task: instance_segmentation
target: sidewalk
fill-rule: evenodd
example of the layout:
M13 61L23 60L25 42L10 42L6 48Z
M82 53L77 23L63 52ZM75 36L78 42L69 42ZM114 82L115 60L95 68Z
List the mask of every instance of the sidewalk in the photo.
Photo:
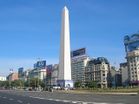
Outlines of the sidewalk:
M83 91L79 90L81 91L77 90L56 90L53 92L66 93L79 94L93 94L106 95L138 95L138 93L136 92L99 92L87 91Z

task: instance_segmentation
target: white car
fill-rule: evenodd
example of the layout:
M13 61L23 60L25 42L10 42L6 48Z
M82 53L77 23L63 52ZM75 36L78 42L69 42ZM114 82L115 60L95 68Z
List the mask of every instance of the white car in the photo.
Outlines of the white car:
M53 86L52 88L58 90L62 88L59 86Z

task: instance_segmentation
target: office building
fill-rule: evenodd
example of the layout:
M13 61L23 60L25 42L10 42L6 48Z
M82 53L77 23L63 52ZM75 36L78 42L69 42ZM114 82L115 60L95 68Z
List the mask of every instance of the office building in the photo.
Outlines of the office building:
M126 54L127 64L128 71L129 81L130 85L138 85L139 83L139 34L134 34L130 36L125 36L124 38L124 42Z
M30 73L28 73L29 75L30 80L32 78L37 78L43 81L46 77L47 71L46 69L34 69L28 72Z
M55 64L53 67L51 78L51 85L57 86L58 74L58 66L59 68L58 64Z
M46 68L46 79L44 79L45 83L47 84L45 85L53 85L51 84L52 76L53 65L47 65Z
M110 87L115 87L122 86L122 81L121 70L113 66L112 65L110 69L110 73L111 77L110 75L111 83L112 86Z
M72 80L75 82L81 82L83 85L85 81L85 68L87 63L90 59L86 54L86 48L80 48L82 49L78 49L71 52L71 66Z
M24 80L24 69L25 68L21 67L19 68L18 69L18 77L20 80Z
M123 63L120 63L120 70L122 78L121 77L122 81L122 85L124 86L128 86L129 84L129 79L128 74L129 76L128 69L127 62Z

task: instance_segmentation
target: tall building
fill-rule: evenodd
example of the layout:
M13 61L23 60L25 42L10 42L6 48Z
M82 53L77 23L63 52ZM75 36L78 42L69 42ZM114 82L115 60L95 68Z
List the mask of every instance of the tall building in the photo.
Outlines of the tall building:
M29 73L31 70L32 69L28 69L24 71L23 74L23 80L26 81L29 79Z
M53 67L51 78L51 85L57 86L55 85L57 85L58 75L58 64L55 64Z
M112 87L117 87L122 85L122 80L121 76L122 78L121 74L121 70L120 70L117 68L113 66L111 66L110 71L111 75L110 73L111 77L110 75Z
M83 85L85 81L85 69L87 62L91 59L87 56L86 51L86 49L84 48L80 48L82 49L78 49L76 50L71 52L71 65L72 79L74 82L81 82Z
M115 77L117 72L116 69L117 68L113 66L112 65L110 69L111 77L111 87L116 87L116 77Z
M20 80L24 80L24 69L25 68L21 67L19 68L18 69L18 77Z
M70 36L69 21L69 12L66 6L63 8L62 15L62 28L61 32L60 49L60 54L59 65L59 69L58 82L57 80L58 85L64 88L67 87L73 87L73 81L71 79L71 64L70 49Z
M127 63L128 71L129 80L131 85L138 85L139 83L139 34L134 34L130 36L125 36L124 38L124 42L126 54Z
M120 63L120 70L122 78L122 85L124 86L128 86L129 82L129 80L128 73L129 75L128 70L127 62L123 63Z
M110 70L110 65L107 59L103 57L99 57L96 59L92 59L89 61L88 61L85 72L85 80L86 82L95 81L97 82L98 87L105 88L109 87L108 86L108 82L109 84L108 80L109 76L108 77Z
M52 79L52 75L53 65L47 65L46 70L46 74L47 72L46 77L45 83L48 85L52 85L51 81Z

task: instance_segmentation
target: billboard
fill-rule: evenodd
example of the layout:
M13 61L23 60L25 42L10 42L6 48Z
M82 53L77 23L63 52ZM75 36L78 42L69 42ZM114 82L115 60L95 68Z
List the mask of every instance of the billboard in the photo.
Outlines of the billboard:
M82 49L78 49L76 50L71 52L71 57L77 57L75 56L85 55L86 53L86 48L80 48Z
M34 64L34 68L38 68L42 69L46 68L46 61L44 60L42 61L38 61L36 62L38 63Z

